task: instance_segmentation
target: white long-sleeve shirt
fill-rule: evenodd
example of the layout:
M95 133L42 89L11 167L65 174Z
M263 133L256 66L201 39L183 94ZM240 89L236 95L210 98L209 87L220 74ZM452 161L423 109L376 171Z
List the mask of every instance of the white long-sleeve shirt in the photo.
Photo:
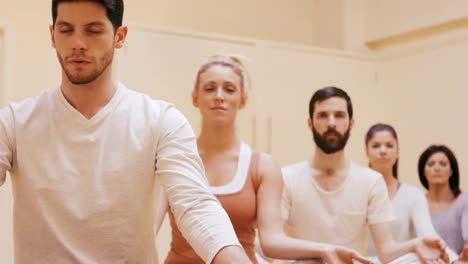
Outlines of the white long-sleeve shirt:
M159 177L164 188L180 229L197 252L208 263L222 247L229 245L239 245L228 216L208 189L201 160L198 155L195 136L187 120L170 104L154 100L118 84L118 89L109 103L90 119L85 118L66 101L59 87L45 91L41 95L7 107L0 110L0 185L4 183L6 171L10 171L14 200L14 240L15 264L29 263L157 263L154 241L153 188L155 177Z
M393 211L395 218L392 222L392 234L395 241L402 242L418 237L433 238L440 238L439 234L437 233L432 224L427 201L423 192L415 187L405 184L401 184L399 188L391 202ZM376 250L372 238L369 233L367 243L367 253L371 256L376 256ZM453 261L457 259L457 255L450 248L448 252L450 257Z

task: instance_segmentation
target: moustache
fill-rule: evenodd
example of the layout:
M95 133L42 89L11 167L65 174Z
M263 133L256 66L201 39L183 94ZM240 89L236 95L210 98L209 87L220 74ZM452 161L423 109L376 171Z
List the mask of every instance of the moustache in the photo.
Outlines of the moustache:
M341 134L337 131L334 129L329 129L323 133L323 136L328 136L333 135L339 137L341 137Z
M88 61L86 62L92 61L92 58L89 57L84 54L84 52L78 51L79 52L74 52L70 55L65 57L66 61Z

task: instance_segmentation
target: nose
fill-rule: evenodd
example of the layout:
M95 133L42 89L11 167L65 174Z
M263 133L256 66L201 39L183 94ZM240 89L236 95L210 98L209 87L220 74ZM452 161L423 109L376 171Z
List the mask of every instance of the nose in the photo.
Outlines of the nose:
M75 32L72 37L72 49L75 50L86 50L87 46L86 43L85 38L81 33L77 32Z
M224 94L223 89L219 88L216 90L215 99L218 101L223 101L224 99Z
M380 149L380 153L382 154L386 154L387 150L388 149L384 146L381 146Z
M330 115L328 119L328 126L331 128L335 128L336 126L336 121L334 116L332 115Z

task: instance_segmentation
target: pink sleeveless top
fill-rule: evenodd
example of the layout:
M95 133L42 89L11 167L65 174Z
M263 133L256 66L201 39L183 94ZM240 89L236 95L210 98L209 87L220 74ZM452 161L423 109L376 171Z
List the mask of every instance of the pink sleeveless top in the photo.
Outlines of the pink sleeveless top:
M257 201L256 196L260 181L259 177L258 168L260 153L253 150L251 157L249 168L245 182L241 190L235 193L223 194L216 194L216 196L229 216L239 240L251 261L256 264L257 262L254 249L255 231L255 225L257 206ZM182 235L176 225L174 216L170 210L168 210L172 233L171 248L165 261L166 264L179 263L204 263L202 259L198 256Z

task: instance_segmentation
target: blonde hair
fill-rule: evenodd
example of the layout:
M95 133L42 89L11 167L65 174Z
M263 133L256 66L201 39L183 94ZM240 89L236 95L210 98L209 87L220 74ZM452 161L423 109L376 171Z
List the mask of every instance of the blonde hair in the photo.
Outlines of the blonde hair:
M201 65L197 73L196 77L195 86L194 84L193 95L197 90L199 85L200 75L213 65L219 65L229 67L240 77L241 81L241 95L245 103L248 97L248 91L250 88L250 80L248 74L244 65L238 56L228 55L214 55L209 58L206 62Z

